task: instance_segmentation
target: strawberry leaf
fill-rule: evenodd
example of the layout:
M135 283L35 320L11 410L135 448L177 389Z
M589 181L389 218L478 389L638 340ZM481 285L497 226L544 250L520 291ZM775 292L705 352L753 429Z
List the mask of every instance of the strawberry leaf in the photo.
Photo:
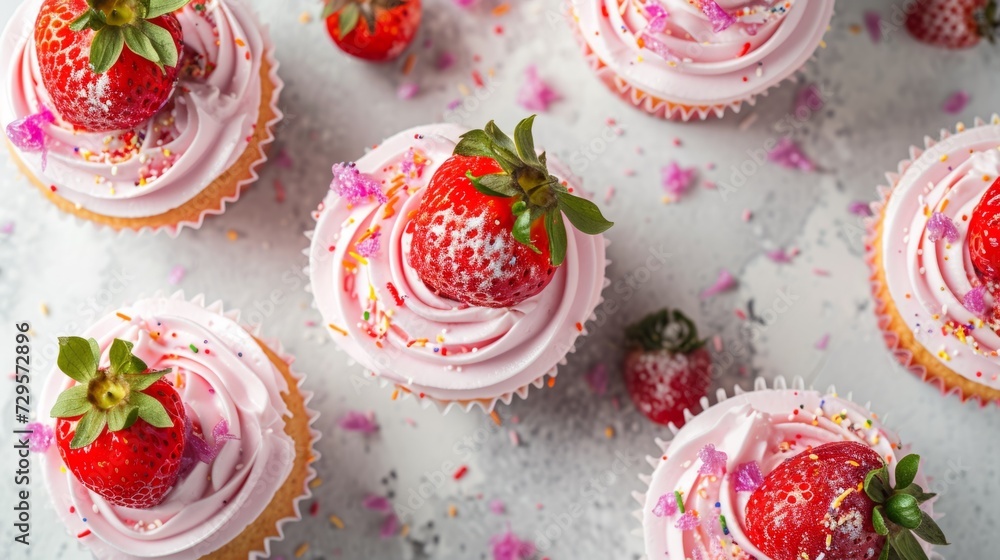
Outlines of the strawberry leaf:
M921 519L921 512L919 504L914 496L903 493L896 493L885 502L885 513L890 521L907 529L913 529L920 525Z
M70 449L78 449L88 445L98 438L105 428L107 420L107 414L95 408L91 408L80 420L77 424L74 437L70 444Z
M567 246L567 233L561 212L556 208L552 208L547 211L545 215L546 222L545 227L549 237L550 262L555 266L559 266L564 262Z
M910 484L909 486L896 491L912 495L917 499L918 503L923 503L935 497L937 494L924 492L922 487L916 484Z
M947 539L940 528L929 514L922 512L922 519L920 524L917 528L913 529L914 533L923 540L931 544L938 545L948 545Z
M471 171L467 171L466 176L477 190L488 196L502 197L506 198L518 195L521 191L513 177L506 174L495 174L485 175L477 178L472 175Z
M90 27L93 21L95 21L93 10L87 10L71 22L69 27L73 31L78 32Z
M898 462L895 469L896 488L906 488L912 484L918 471L920 459L919 455L912 454L906 456Z
M565 192L557 192L556 197L559 208L576 228L586 234L596 235L607 231L614 224L605 219L599 208L592 202Z
M138 372L130 371L132 363L132 355L131 351L133 347L133 343L119 339L115 339L112 343L109 353L110 365L110 372L114 375L123 375Z
M360 9L358 5L353 3L350 3L343 8L339 13L339 20L338 24L340 37L342 39L350 33L356 28L360 18Z
M143 374L125 375L123 380L128 384L131 391L141 391L146 389L165 375L171 372L170 368L162 370L156 371Z
M928 557L916 539L910 531L905 529L900 529L892 532L889 537L889 543L902 560L928 560Z
M141 392L135 392L130 395L130 403L138 407L138 416L152 426L160 428L172 427L173 423L165 409L161 403L153 397Z
M62 392L57 399L50 412L51 418L70 418L82 415L92 408L88 398L88 384L78 384Z
M165 66L174 67L178 64L178 49L169 31L149 21L141 20L136 27L125 27L126 37L126 43L132 51L161 67Z
M863 488L866 494L875 502L880 504L885 502L890 497L890 489L888 483L888 470L884 464L881 468L872 470L866 474Z
M123 404L109 410L107 414L107 428L112 432L123 430L130 412L136 407Z
M119 58L123 50L125 43L125 36L121 27L106 26L95 33L92 41L90 53L90 62L94 72L100 74L107 72Z
M95 354L96 341L91 342L79 337L59 337L59 353L57 359L57 364L60 370L76 381L85 385L88 381L96 376L99 362L99 351Z
M350 2L354 0L328 0L324 3L324 7L320 17L326 19L340 11Z
M512 235L516 241L525 245L535 253L542 253L533 243L531 239L531 232L533 224L541 215L541 208L533 207L520 213L515 221L512 232Z
M547 174L547 170L537 155L534 145L532 130L535 115L533 115L519 122L515 129L515 145L517 153L523 161L532 167Z
M191 0L148 0L148 5L147 12L144 17L150 19L166 14L174 12L188 4Z
M127 429L134 425L138 419L139 411L138 407L134 406L129 408L123 428L123 429Z
M876 506L873 511L872 519L874 528L877 534L884 536L886 536L890 533L887 527L883 516L881 512L881 506Z

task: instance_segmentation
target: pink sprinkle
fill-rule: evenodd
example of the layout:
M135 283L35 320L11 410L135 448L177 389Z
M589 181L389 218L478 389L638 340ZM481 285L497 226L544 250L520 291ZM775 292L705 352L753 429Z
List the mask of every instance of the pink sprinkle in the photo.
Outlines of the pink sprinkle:
M818 350L826 350L829 344L830 338L830 334L824 334L815 344L815 348Z
M830 271L829 271L825 269L818 268L814 268L813 270L813 274L819 276L827 277L830 276Z
M768 155L768 160L789 169L811 172L816 170L816 166L804 153L798 145L794 141L787 137L783 137Z
M553 89L544 81L539 77L537 67L532 64L525 69L525 80L518 94L517 102L527 110L544 112L548 110L551 104L561 99L561 95Z
M627 177L632 177L636 175L636 171L632 168L628 168L623 171L623 174Z
M25 426L25 430L32 431L27 437L29 444L29 451L36 453L43 453L48 450L54 439L54 430L49 426L40 422L31 422Z
M648 33L643 32L639 35L643 42L643 46L650 51L667 61L677 63L681 62L681 58L674 53L666 44Z
M7 235L11 235L15 230L15 222L11 221L7 221L0 225L0 233Z
M814 84L807 84L798 91L796 97L794 110L796 115L811 115L820 110L825 105L820 93L818 86Z
M728 13L714 0L701 0L701 10L709 19L713 26L713 32L719 33L727 29L735 23L736 19Z
M492 555L494 560L527 560L535 554L536 548L532 542L528 541L523 541L508 529L508 531L500 535L490 538L490 544L492 548Z
M435 65L437 70L443 71L453 66L456 61L455 55L449 51L442 51L438 56Z
M387 203L387 199L376 179L370 175L360 172L356 167L356 163L337 163L332 167L334 177L330 188L340 196L346 198L350 204L356 204L365 199L373 197L381 204Z
M613 198L615 193L615 189L613 186L609 186L605 194L604 201L606 204L610 204L610 203Z
M585 375L585 379L592 392L598 396L602 396L606 394L608 385L608 369L604 363L596 363Z
M506 507L504 502L500 499L493 499L488 505L489 510L493 513L497 515L502 515L506 513Z
M662 494L659 498L652 511L653 514L658 517L670 517L676 514L677 510L677 503L674 494Z
M738 492L753 492L763 484L763 476L756 461L751 462L743 463L737 466L735 488Z
M274 183L275 197L276 202L280 204L284 202L286 198L286 190L283 184L279 179L275 179Z
M167 280L170 285L177 285L182 281L186 274L186 268L180 265L175 265L168 274Z
M971 100L970 94L962 90L958 90L951 94L945 101L942 106L943 111L950 114L957 114L963 111Z
M384 513L392 512L392 504L386 497L370 494L364 498L361 505L366 509L377 512Z
M342 430L358 432L368 435L375 433L380 429L378 423L376 422L374 412L365 413L358 411L348 411L340 420L338 424Z
M882 38L882 31L881 26L882 20L880 12L870 11L866 11L863 16L864 22L870 37L873 43L880 43Z
M446 107L447 110L452 111L456 109L461 106L463 102L462 101L461 99L455 99L447 104Z
M752 218L753 214L751 210L746 208L743 212L742 216L742 220L745 222L750 222Z
M669 14L663 6L655 0L648 3L645 8L646 13L648 20L646 31L653 33L662 33L666 28Z
M477 0L454 0L456 5L465 8L471 7L476 1Z
M716 352L721 352L723 349L723 338L719 335L715 335L713 338L713 345Z
M397 97L402 100L406 100L413 99L418 94L420 89L418 84L413 82L406 82L401 84L397 91Z
M694 167L685 169L679 166L675 160L661 170L662 176L662 185L667 192L677 198L680 198L693 184L697 170Z
M675 528L685 531L690 531L696 529L700 524L698 518L691 512L685 512L678 520L675 525Z
M520 443L520 439L518 434L515 430L511 429L508 433L509 439L513 447L518 447Z
M788 264L792 262L792 256L784 248L779 248L765 253L768 258L774 262L780 264Z
M306 320L304 323L306 327L312 328L313 327L317 326L317 322L314 320Z
M868 217L872 216L872 212L870 207L870 203L863 201L852 201L848 206L848 211L852 214L863 217Z
M6 131L8 137L13 144L22 151L31 152L41 152L41 164L43 172L47 165L47 154L45 126L54 122L54 116L46 107L42 106L38 113L32 114L13 122L7 126Z
M391 538L397 533L399 522L398 518L395 513L390 513L385 518L380 528L380 538L385 539Z
M706 299L714 296L718 294L732 289L736 287L737 283L734 277L726 269L721 270L717 279L714 284L701 293L701 298Z
M972 313L980 317L985 316L987 309L987 305L984 298L986 291L986 286L978 286L966 294L963 298L963 306Z
M722 451L718 451L713 444L708 444L699 451L699 458L703 462L699 470L699 474L710 475L716 475L720 476L726 473L726 463L728 458L726 453Z
M293 167L293 160L283 147L278 153L275 159L275 162L277 166L285 169L289 169Z
M369 258L374 257L379 252L381 232L375 232L367 238L356 245L357 253L364 257Z
M959 234L957 228L951 218L939 212L933 212L927 223L928 241L935 243L942 239L944 239L951 243L956 242L959 238Z

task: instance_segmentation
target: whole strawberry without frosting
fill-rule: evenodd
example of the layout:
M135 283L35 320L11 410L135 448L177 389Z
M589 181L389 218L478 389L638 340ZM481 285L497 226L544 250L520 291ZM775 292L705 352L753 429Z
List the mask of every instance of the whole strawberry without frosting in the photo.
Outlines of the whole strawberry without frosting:
M326 0L322 18L326 20L328 32L339 48L345 52L358 58L375 62L383 62L395 59L411 44L419 28L422 15L421 0Z
M1000 26L1000 8L995 0L923 0L914 3L906 19L906 29L918 40L936 46L953 49L969 48L975 46L985 39L992 43L996 41L997 31Z
M154 116L171 96L178 77L178 62L182 49L182 28L173 13L191 0L44 0L35 24L35 45L41 77L55 110L62 119L81 131L106 132L135 127Z
M684 409L696 412L701 398L705 396L711 382L711 357L705 346L705 341L699 338L695 324L680 311L663 310L649 315L626 329L626 345L628 349L625 359L623 370L626 389L639 411L652 421L661 424L673 423L677 427L684 426Z
M409 225L413 234L409 262L426 286L438 294L468 305L498 308L514 306L541 292L551 281L566 255L567 239L564 217L578 230L591 235L603 233L612 226L591 201L573 195L559 179L549 174L545 154L536 154L532 133L534 115L517 124L513 141L491 121L483 130L473 130L463 135L451 158L442 163L431 179L414 220Z
M931 517L918 506L933 497L914 482L919 466L919 455L909 455L900 460L895 467L896 487L891 486L888 469L882 457L869 446L855 442L831 442L806 451L778 465L752 494L746 507L746 534L751 543L772 560L828 559L833 560L928 560L917 536L930 544L947 545L945 536Z
M186 412L177 391L161 378L171 370L150 371L144 362L131 353L132 343L115 339L110 350L110 367L99 369L100 351L96 340L76 337L59 338L60 349L57 361L59 368L77 383L60 394L49 415L58 419L55 432L60 454L67 468L81 484L115 505L133 508L148 508L160 504L178 479L186 442Z

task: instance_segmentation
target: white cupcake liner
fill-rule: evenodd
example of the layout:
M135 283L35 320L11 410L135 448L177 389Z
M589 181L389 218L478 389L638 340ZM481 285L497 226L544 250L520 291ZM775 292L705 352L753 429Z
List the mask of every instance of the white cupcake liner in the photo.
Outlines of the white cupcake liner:
M942 129L937 140L929 136L924 136L924 147L910 146L908 159L900 161L895 172L889 172L885 175L888 185L878 185L876 189L879 198L869 205L873 215L863 221L866 229L865 248L865 259L870 275L870 290L875 303L874 310L883 341L890 352L902 367L923 381L939 388L943 396L955 395L963 402L970 400L977 401L981 408L993 403L1000 406L1000 399L990 399L974 394L965 394L960 386L949 387L944 379L931 374L924 365L915 360L913 352L909 349L901 346L899 336L887 327L892 319L888 311L889 302L884 301L877 296L888 288L877 278L879 268L876 262L879 252L875 247L880 246L879 230L889 198L907 169L922 155L924 151L949 138L953 133L946 129ZM988 124L984 119L975 117L973 127L984 126ZM990 118L989 124L1000 125L1000 114L995 114ZM960 122L955 125L955 133L961 133L968 128Z
M714 403L706 396L701 398L699 403L703 411L714 405L746 393L772 390L779 391L788 390L803 391L816 389L806 386L804 379L799 376L794 377L789 385L785 377L780 375L775 377L769 387L767 379L760 377L755 378L753 388L748 391L737 385L733 389L732 398L723 387L716 390ZM647 496L653 481L653 471L648 474L639 474L638 478L646 489L642 492L632 491L632 497L640 505L631 515L638 520L639 526L631 531L632 535L642 539L644 534L642 525ZM672 440L683 428L678 428L671 422L667 427L671 433L670 439L655 438L654 440L661 454L655 457L648 455L644 458L654 472L662 460L662 456L666 453ZM835 385L830 385L825 392L818 391L825 395L835 395L839 399L854 402L852 392L845 395L838 395ZM925 504L925 510L936 520L943 517L933 511L933 504L937 499L932 499ZM931 549L922 541L931 560L944 560L943 556ZM684 409L685 424L697 415L691 413L689 409ZM867 401L862 408L871 411L871 403ZM651 558L643 552L643 558L647 560L661 560L658 558ZM884 426L884 416L880 416L879 421ZM767 560L765 557L758 560Z

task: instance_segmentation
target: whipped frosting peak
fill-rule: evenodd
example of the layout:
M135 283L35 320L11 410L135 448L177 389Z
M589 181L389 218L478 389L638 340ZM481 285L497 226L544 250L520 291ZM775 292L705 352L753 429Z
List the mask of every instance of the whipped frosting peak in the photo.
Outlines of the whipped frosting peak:
M485 401L506 398L551 374L570 350L599 301L604 284L605 242L602 236L589 236L567 226L567 259L543 292L513 307L501 309L467 306L435 294L422 282L408 260L412 235L412 219L419 207L424 190L437 168L451 155L463 129L455 125L434 125L414 128L391 137L357 161L354 168L341 166L332 190L314 214L317 223L310 250L311 289L333 339L369 371L415 395L440 402ZM357 185L345 185L343 177L352 169L363 174ZM550 158L549 163L554 175L571 180L559 163ZM382 186L379 196L372 196L366 180ZM377 233L378 243L370 243Z

